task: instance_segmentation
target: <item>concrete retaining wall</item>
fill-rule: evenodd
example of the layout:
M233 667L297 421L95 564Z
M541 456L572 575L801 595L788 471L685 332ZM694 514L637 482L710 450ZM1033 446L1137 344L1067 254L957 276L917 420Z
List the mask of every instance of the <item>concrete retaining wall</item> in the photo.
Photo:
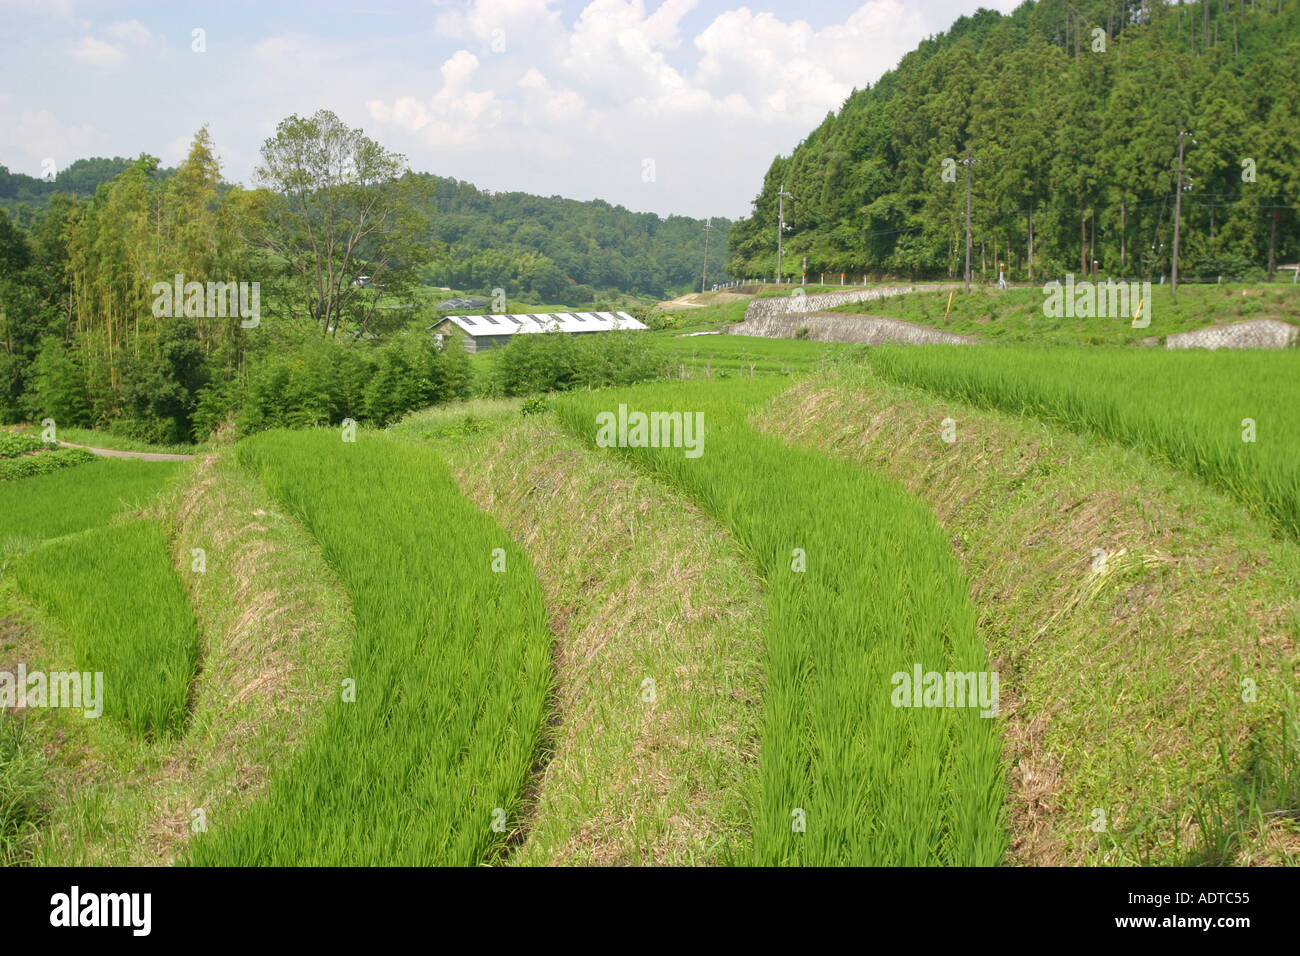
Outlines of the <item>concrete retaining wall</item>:
M942 291L963 288L963 284L928 284L924 285L885 287L799 295L795 294L753 299L746 310L745 321L776 316L820 311L852 303L874 300L906 293L926 291Z

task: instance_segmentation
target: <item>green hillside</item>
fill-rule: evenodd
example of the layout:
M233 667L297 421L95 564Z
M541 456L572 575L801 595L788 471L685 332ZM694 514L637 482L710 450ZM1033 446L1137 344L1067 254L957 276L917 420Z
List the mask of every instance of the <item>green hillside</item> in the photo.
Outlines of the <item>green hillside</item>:
M1184 276L1256 278L1300 257L1300 158L1296 150L1294 110L1300 95L1300 4L1289 2L1116 3L1111 0L1041 0L1025 3L1009 16L986 10L957 21L949 31L926 40L872 87L853 92L837 115L830 115L788 156L774 159L754 204L754 213L731 230L730 271L733 275L775 274L778 191L786 187L786 272L807 255L809 274L838 272L938 277L963 275L967 169L960 162L969 154L976 160L971 168L972 266L977 278L996 280L1000 261L1014 280L1073 271L1152 276L1170 270L1179 131L1187 131L1180 262Z

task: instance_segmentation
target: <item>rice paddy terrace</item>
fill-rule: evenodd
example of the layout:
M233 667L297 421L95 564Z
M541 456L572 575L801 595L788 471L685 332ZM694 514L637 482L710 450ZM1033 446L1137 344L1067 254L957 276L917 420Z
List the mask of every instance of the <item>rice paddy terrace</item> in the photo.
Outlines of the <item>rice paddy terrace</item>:
M0 858L9 863L548 865L902 865L1294 863L1300 858L1300 746L1295 669L1300 622L1300 369L1294 349L1250 354L1029 345L853 347L719 335L686 339L678 329L652 335L674 377L638 386L433 407L388 428L276 430L200 451L192 462L92 459L6 432L0 486L0 673L77 674L80 707L19 706L11 675L0 679ZM737 321L741 303L683 312L702 326Z

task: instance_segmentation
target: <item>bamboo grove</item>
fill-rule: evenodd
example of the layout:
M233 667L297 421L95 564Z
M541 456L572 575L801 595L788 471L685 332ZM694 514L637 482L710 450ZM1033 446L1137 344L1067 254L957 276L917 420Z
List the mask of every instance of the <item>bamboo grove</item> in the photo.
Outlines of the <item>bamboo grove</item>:
M175 319L153 315L153 281L171 281L174 274L202 283L237 274L249 252L238 236L237 213L242 197L238 191L222 196L219 167L206 128L196 135L189 155L169 180L157 178L157 160L142 156L119 178L102 188L94 201L78 209L67 231L71 299L70 332L76 355L64 357L57 342L52 356L44 356L47 367L71 360L82 366L90 412L96 419L114 419L130 413L124 406L133 402L184 401L177 391L195 389L202 383L196 379L204 365L230 366L238 361L240 324L200 314ZM162 352L170 359L171 382L151 360Z

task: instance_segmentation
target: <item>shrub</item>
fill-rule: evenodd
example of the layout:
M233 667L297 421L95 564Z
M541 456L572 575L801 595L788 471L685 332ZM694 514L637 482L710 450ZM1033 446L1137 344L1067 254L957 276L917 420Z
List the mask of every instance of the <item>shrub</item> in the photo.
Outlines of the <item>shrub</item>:
M638 331L609 332L578 336L555 332L516 336L503 351L497 367L496 387L503 395L512 396L631 384L656 378L660 369L648 342Z
M239 434L245 435L275 427L296 428L339 424L346 417L365 424L386 425L414 409L464 398L470 395L471 375L468 355L460 348L440 348L424 331L410 331L379 347L322 339L308 340L287 351L269 352L255 361L243 386L218 390L202 397L195 421L209 432L235 408Z
M87 463L95 460L96 456L87 450L78 448L61 448L57 450L8 459L0 459L0 481L19 479L44 474L64 468Z
M13 458L32 452L43 450L46 444L34 436L18 432L0 431L0 459Z
M651 311L643 315L635 316L651 330L671 330L679 327L681 320L679 315L671 312Z
M526 416L536 414L541 414L547 411L549 406L546 400L540 396L536 396L525 400L522 404L521 409L522 414Z

